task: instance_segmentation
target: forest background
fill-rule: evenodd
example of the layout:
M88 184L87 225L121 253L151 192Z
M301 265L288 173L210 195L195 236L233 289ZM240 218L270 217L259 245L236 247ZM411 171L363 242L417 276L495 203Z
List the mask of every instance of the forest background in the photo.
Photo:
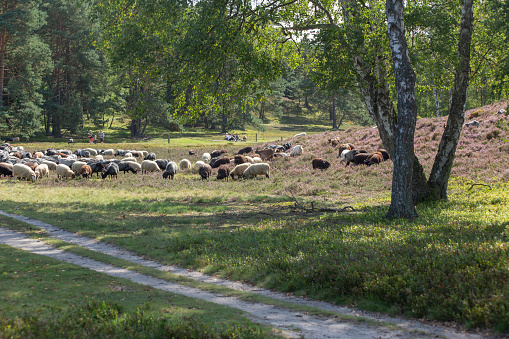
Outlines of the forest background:
M127 130L132 138L142 138L148 125L172 131L195 127L216 130L244 129L247 124L263 131L263 124L284 115L319 115L329 119L331 129L337 129L345 120L362 125L373 124L352 71L352 54L357 45L344 38L339 24L333 27L323 19L333 15L340 21L339 2L278 2L278 9L261 1L248 7L258 10L246 20L245 10L234 1L227 3L219 2L152 1L12 0L0 2L0 136L41 137L84 137L89 128L106 129L116 121ZM418 117L447 116L452 94L460 7L458 1L408 1L405 16L411 60L416 72L416 94ZM475 26L472 45L471 80L465 108L483 106L507 96L509 66L506 16L509 10L507 1L496 1L475 3ZM358 35L358 39L370 39L364 54L377 54L387 65L388 84L394 84L385 27L366 26L365 22L384 22L383 2L370 5L359 2L365 10L363 16L370 16L367 21L356 23L364 30L370 30L370 35ZM391 101L396 99L393 87Z

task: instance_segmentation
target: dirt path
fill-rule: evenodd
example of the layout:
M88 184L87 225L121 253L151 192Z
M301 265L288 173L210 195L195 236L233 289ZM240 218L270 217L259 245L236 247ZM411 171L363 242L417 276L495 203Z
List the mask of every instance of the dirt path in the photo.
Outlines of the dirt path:
M48 236L141 265L180 275L200 281L223 286L237 290L248 291L293 304L301 304L339 313L373 320L381 325L371 325L345 320L335 317L322 317L263 304L246 302L234 297L228 297L173 283L79 256L58 249L14 231L0 227L0 243L81 266L92 270L159 289L239 309L245 312L252 321L280 328L287 337L363 339L361 338L428 338L439 337L456 339L463 338L471 339L486 338L486 335L468 333L454 328L412 320L408 320L373 314L322 302L312 301L290 295L262 289L205 275L199 272L190 271L174 266L166 266L142 258L122 248L68 232L52 225L36 220L0 211L1 215L13 218L48 231ZM384 326L381 322L395 324L397 328Z

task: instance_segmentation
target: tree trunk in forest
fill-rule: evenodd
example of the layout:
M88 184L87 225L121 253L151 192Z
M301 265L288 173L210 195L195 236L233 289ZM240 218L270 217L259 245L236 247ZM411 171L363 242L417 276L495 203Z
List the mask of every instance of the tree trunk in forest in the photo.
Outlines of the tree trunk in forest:
M262 101L260 105L259 115L259 119L263 121L265 120L265 101Z
M227 103L223 102L222 119L222 134L225 134L227 131L227 123L226 108L226 104Z
M337 119L336 108L336 104L335 97L333 94L332 98L331 107L331 115L333 126L331 127L335 130L338 129Z
M440 102L440 94L437 88L433 88L434 102L435 103L436 117L439 118L440 116L440 108L439 110Z
M387 0L386 7L388 26L388 33L395 73L395 79L398 101L398 116L395 133L394 154L394 168L392 186L391 204L387 216L389 218L413 218L417 217L412 195L412 182L413 164L415 156L414 151L414 136L417 114L417 108L415 96L415 83L416 77L410 61L408 48L405 34L403 0Z
M458 45L458 51L459 65L455 73L455 81L447 124L443 134L430 176L428 183L432 191L434 198L439 199L447 200L447 188L455 153L464 121L464 112L468 87L470 70L470 50L473 27L473 0L463 0L461 4L461 16L460 31Z
M6 46L8 41L7 33L5 29L1 29L3 30L0 33L0 110L3 110L3 104L4 106L3 99L4 83L5 61Z

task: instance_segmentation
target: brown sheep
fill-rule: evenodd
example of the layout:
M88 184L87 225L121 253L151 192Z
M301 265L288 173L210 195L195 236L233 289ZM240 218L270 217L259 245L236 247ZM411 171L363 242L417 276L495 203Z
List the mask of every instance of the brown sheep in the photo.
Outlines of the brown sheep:
M383 162L384 160L383 154L379 152L375 152L367 159L363 162L368 166L369 166L373 164L377 164Z
M263 150L254 152L256 153L254 154L258 154L261 159L264 160L269 160L273 158L275 151L274 149L265 149Z
M327 161L321 158L316 158L312 160L312 163L313 169L321 169L322 171L330 167L330 163Z
M221 149L223 150L214 150L214 151L210 153L211 158L215 158L221 155L228 153L225 149Z
M82 176L84 178L88 179L92 174L92 170L90 166L88 165L84 165L80 168L79 172Z
M229 164L230 162L230 158L228 157L224 157L219 159L218 159L215 161L213 163L211 167L213 168L217 168L221 166L222 165Z
M11 154L13 156L19 159L22 159L22 155L18 152L15 152Z
M390 158L390 156L388 152L384 149L378 149L377 152L380 152L383 156L384 161L387 160L391 159Z
M13 176L12 171L12 167L8 165L5 163L0 163L0 175L12 177Z
M245 147L241 149L236 153L240 155L246 154L250 154L249 153L253 152L253 148L250 146L246 146L248 147Z
M208 179L212 172L212 168L210 165L206 164L205 164L199 167L198 171L202 179L203 180Z
M54 155L57 155L63 158L67 158L68 156L68 155L64 153L59 152Z
M237 165L244 163L248 162L247 161L246 157L240 154L239 154L234 157L234 164Z
M35 171L35 168L40 164L32 162L31 162L28 162L24 163L24 164L29 167L34 171Z
M230 168L226 165L221 165L218 169L217 181L218 180L222 180L226 178L226 181L228 181L230 173Z
M372 154L363 153L359 153L354 156L351 162L352 163L355 165L364 164L365 160L367 160L371 155Z

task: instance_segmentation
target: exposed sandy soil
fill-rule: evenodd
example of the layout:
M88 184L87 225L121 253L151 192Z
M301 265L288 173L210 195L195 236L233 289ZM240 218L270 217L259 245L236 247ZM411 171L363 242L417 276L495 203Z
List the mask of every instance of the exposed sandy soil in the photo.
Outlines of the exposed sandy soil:
M236 282L229 281L173 266L167 266L145 259L116 246L71 233L49 224L36 220L0 211L2 215L14 218L47 231L49 236L118 258L142 265L205 282L223 286L233 289L253 292L292 304L303 304L338 313L372 320L380 325L370 325L362 322L346 321L338 317L322 317L263 304L246 302L241 300L180 285L72 254L58 249L8 229L0 227L0 243L81 266L99 272L116 277L128 279L134 282L178 294L240 309L254 322L262 323L280 329L285 336L300 338L344 338L348 339L377 338L465 338L470 339L491 337L485 333L474 333L465 331L459 328L442 324L390 317L379 314L374 314L335 305L262 289ZM396 326L388 327L381 323L389 323Z

